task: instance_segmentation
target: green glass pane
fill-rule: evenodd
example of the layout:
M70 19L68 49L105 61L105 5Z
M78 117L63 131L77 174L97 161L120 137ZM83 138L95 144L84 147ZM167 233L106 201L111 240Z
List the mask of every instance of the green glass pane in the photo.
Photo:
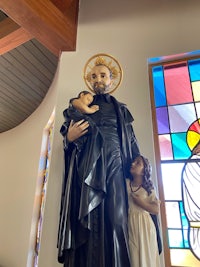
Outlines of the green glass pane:
M190 157L191 153L191 152L188 147L186 140L186 133L176 133L171 135L172 143L173 152L174 156L174 159L188 159Z
M166 98L164 82L163 71L162 66L157 66L152 68L153 85L154 89L154 97L155 105L156 107L165 106L166 104Z

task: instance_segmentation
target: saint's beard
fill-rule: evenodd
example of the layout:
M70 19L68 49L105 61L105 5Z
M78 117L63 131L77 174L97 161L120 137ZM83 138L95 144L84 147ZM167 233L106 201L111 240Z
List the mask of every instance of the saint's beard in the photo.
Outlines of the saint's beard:
M109 91L110 87L110 83L109 85L107 85L103 83L94 83L93 85L93 89L96 94L105 94Z

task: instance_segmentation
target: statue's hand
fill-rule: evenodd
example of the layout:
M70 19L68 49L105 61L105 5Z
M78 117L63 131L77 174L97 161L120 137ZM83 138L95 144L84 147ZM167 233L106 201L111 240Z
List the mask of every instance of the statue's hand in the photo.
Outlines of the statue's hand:
M67 138L69 142L73 142L74 141L85 134L86 133L87 133L89 125L88 121L84 121L83 119L75 123L74 122L73 120L71 121L68 129Z

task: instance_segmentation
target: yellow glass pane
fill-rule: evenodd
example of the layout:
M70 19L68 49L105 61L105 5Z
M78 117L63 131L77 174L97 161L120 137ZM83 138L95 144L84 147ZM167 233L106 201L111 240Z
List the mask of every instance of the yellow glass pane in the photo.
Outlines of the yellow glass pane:
M170 249L171 263L172 266L192 267L199 267L200 265L200 261L193 255L189 249Z
M198 143L200 139L200 137L199 133L192 131L188 131L187 136L187 142L190 149L192 151L194 148Z
M200 81L196 81L191 83L192 84L192 88L193 92L194 101L200 101Z

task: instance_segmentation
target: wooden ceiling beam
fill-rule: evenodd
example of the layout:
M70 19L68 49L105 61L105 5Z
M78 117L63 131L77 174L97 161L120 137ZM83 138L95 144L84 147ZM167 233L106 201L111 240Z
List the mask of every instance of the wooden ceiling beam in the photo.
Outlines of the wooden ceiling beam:
M20 29L20 26L8 17L6 18L0 22L0 38L4 37L9 34L18 29L19 27Z
M73 0L50 0L58 9L65 14L65 12L72 4Z
M8 17L9 18L6 18L2 21L0 23L0 55L4 54L9 51L26 42L33 38L29 33L22 28L16 23Z
M28 32L22 28L21 27L16 30L10 33L4 37L3 36L0 40L0 55L2 55L8 52L13 49L14 49L20 45L34 38L33 37L29 32ZM1 28L1 23L0 26Z
M54 5L57 1L57 6L59 1L53 0L39 0L35 1L29 0L0 0L0 9L19 25L34 38L35 38L45 46L53 53L58 57L61 51L74 51L76 47L77 22L78 14L78 4L79 0L64 0L66 7L68 4L68 10L64 12L60 12L62 11ZM70 15L67 15L69 10L70 10Z

